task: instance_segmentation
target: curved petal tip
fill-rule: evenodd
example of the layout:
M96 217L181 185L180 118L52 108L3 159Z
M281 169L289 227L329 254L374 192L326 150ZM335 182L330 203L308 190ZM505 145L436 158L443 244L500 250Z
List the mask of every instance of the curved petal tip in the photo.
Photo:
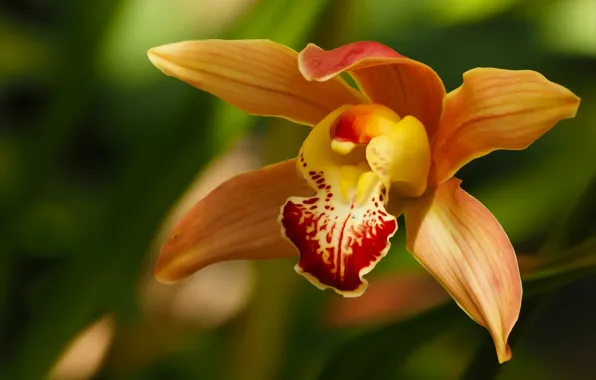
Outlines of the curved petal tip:
M205 265L201 265L197 261L197 255L194 254L189 250L178 251L177 246L177 233L174 233L163 245L161 249L160 254L154 269L154 278L159 282L165 284L172 284L187 277Z
M508 337L519 316L522 296L522 286L515 252L505 232L491 213L477 200L460 188L460 181L454 178L438 187L435 191L408 206L405 213L408 249L418 260L443 286L466 313L475 321L489 330L494 342L499 362L505 362L511 358L511 352L507 344Z
M580 98L563 86L550 81L538 72L527 70L518 71L489 68L476 68L465 73L462 86L448 94L445 101L445 111L437 134L433 142L433 157L435 162L434 177L438 184L450 179L464 164L498 149L519 150L526 148L562 120L575 117L580 103Z

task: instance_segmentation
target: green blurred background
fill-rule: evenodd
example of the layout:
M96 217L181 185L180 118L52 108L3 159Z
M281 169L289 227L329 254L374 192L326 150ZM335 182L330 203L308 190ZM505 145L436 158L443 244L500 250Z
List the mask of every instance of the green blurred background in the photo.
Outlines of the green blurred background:
M596 243L596 187L592 179L596 172L596 6L595 0L100 0L3 0L0 6L0 326L0 379L352 379L594 379L596 375ZM444 293L405 252L403 229L395 236L392 252L369 277L372 283L367 295L357 300L343 300L330 291L320 292L293 272L294 259L255 263L234 262L215 265L174 286L159 285L150 276L159 246L176 217L216 185L233 175L294 155L308 130L282 121L247 116L175 79L165 77L146 59L147 48L167 43L202 38L269 38L299 50L312 41L327 49L357 40L377 40L436 69L449 90L460 85L462 72L477 66L538 70L583 98L577 118L563 122L524 152L497 152L470 164L458 174L467 190L484 202L503 224L521 257L527 287L522 316L512 339L514 360L499 367L488 333L446 300Z

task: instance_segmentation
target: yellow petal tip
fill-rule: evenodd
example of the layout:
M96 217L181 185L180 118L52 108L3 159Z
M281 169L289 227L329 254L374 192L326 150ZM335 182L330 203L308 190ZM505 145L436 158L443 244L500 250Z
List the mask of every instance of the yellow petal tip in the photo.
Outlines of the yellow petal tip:
M209 264L205 257L198 254L193 242L185 238L186 234L183 236L177 231L164 243L161 249L160 254L154 269L154 277L158 282L166 284L174 283L187 277Z
M506 343L504 349L500 350L501 349L497 349L497 354L499 363L502 364L508 361L512 358L512 353L509 345L507 344Z
M164 273L156 270L155 272L154 270L154 279L158 282L165 285L169 285L173 284L177 282L177 280L173 280L167 276L164 276Z
M153 275L155 280L163 284L172 284L178 281L180 278L179 270L177 269L178 265L176 265L176 258L172 255L164 254L163 249L156 264Z
M169 49L167 44L162 46L154 47L147 51L147 55L152 64L163 72L167 75L171 75L169 73L175 65L171 60L166 58L168 54L167 53Z

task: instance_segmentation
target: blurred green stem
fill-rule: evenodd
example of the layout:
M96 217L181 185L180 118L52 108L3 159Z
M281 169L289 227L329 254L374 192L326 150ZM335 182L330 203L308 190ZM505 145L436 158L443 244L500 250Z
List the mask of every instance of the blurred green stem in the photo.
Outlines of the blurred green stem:
M246 319L237 331L233 341L234 347L232 361L228 378L232 380L238 379L253 380L267 380L274 379L284 361L284 348L286 344L285 339L291 315L291 302L297 278L293 272L291 263L286 260L257 262L257 283L254 298L247 312Z
M542 259L549 260L562 258L559 253L561 250L580 242L596 228L596 175L594 175L591 181L568 214L554 230L543 246L540 251Z
M235 339L239 351L235 353L229 379L266 380L275 378L278 372L278 367L282 362L285 345L284 337L291 314L290 302L297 278L288 262L284 260L279 262L263 262L257 263L259 281L254 300L248 311L246 323L238 332ZM277 42L283 43L295 48L302 47L311 33L311 28L319 20L321 13L327 8L327 1L310 0L300 3L287 3L277 0L261 1L257 6L263 11L253 10L256 15L256 27L250 30L236 29L232 35L241 34L243 38L259 38L275 36ZM296 156L301 142L310 129L279 119L271 119L269 123L264 156L268 163L276 162ZM289 28L282 20L287 20L299 28ZM263 31L260 26L270 24L269 30Z
M292 268L293 263L289 260L256 262L258 284L255 292L254 299L248 311L245 323L238 332L235 341L237 350L233 359L234 364L231 368L229 379L264 380L274 379L278 373L279 367L283 363L284 351L286 346L285 337L291 315L291 306L296 283L299 279ZM310 129L279 119L269 120L264 149L265 160L269 163L276 162L297 156L300 144Z
M12 310L10 306L9 307L11 290L10 285L13 278L11 270L13 257L10 253L11 249L6 246L6 242L0 245L0 327L0 341L4 342L8 341L7 335L11 333L5 326L7 326L7 321L9 317L8 313ZM8 353L8 345L0 345L0 356L3 357Z
M560 252L561 257L565 257L565 261L558 261L535 271L524 277L524 281L531 285L525 289L525 295L530 296L559 288L579 278L596 273L596 237L591 237L580 244Z

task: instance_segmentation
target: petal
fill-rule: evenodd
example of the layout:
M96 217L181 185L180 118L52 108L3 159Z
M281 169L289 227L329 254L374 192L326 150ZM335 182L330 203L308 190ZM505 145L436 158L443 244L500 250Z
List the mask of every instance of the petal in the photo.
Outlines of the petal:
M237 176L225 182L192 207L173 228L171 236L162 246L161 253L155 269L155 277L162 282L172 282L181 279L210 264L227 260L244 259L268 259L286 257L296 255L293 247L281 236L277 220L280 208L290 195L309 195L313 192L296 173L296 160L290 160Z
M427 187L427 182L431 159L429 142L424 127L418 120L411 116L407 116L395 125L389 133L375 137L371 140L366 149L367 160L373 172L377 174L386 187L392 186L401 197L417 197L423 194Z
M407 233L407 248L417 259L444 287L467 314L477 322L488 329L494 341L500 363L509 360L511 355L507 339L519 315L522 292L520 275L515 254L508 238L496 219L480 202L461 189L459 180L453 179L441 185L433 192L407 206L405 210Z
M344 104L357 104L362 102L362 96L339 77L325 83L314 83L305 80L297 69L297 52L285 46L268 40L204 40L202 41L189 41L165 45L150 49L148 55L153 64L166 74L180 79L202 90L206 91L251 114L282 117L302 124L313 125L319 122L325 115Z
M575 117L580 100L569 90L548 80L539 73L532 71L516 71L486 68L476 68L465 73L463 85L449 94L446 99L444 115L438 132L433 143L433 156L436 167L433 172L438 184L450 178L464 165L468 162L498 149L520 150L528 146L555 125L559 120Z
M390 107L402 117L410 115L421 121L427 129L429 137L433 135L441 118L445 89L439 76L428 66L403 56L384 45L376 42L356 42L328 51L324 50L313 44L309 44L299 55L299 69L306 79L317 81L326 81L347 70L355 80L364 94L374 103L378 103Z
M390 246L389 239L397 229L397 219L386 212L387 191L377 175L369 170L362 148L347 155L340 154L331 149L330 128L334 120L345 108L340 108L317 125L306 139L299 156L298 168L311 187L318 192L312 198L290 197L282 209L280 221L284 235L293 243L300 253L300 259L295 269L317 287L323 289L331 287L338 293L350 297L360 296L364 291L368 282L361 277L372 270L376 264L388 251Z

